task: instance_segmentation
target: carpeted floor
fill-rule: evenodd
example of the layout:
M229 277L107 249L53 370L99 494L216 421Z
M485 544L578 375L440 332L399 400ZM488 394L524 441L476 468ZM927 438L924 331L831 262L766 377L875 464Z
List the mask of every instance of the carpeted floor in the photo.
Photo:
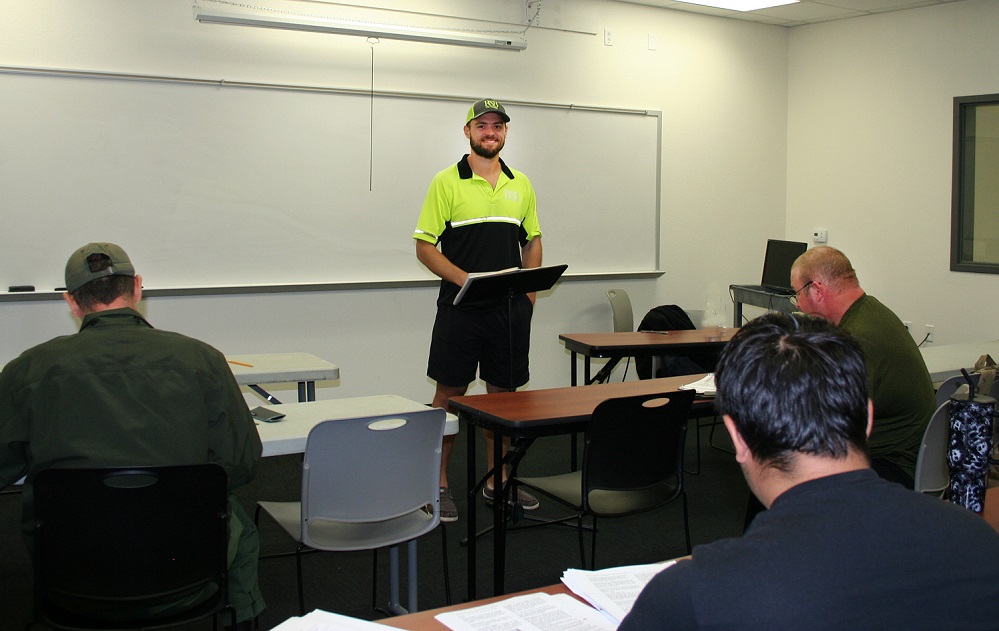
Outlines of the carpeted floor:
M691 537L694 545L741 534L748 489L731 454L708 446L709 427L701 427L700 474L684 476L688 494ZM651 562L685 555L680 502L650 513L600 522L597 547L597 567ZM304 559L306 610L318 608L367 619L383 617L372 608L372 553L314 553ZM575 530L557 525L509 533L506 590L512 592L556 583L565 568L580 566ZM4 494L0 496L0 589L3 593L0 630L23 629L31 616L31 567L20 536L20 495ZM262 590L269 607L260 618L261 629L269 629L298 612L294 557L262 560L259 571ZM251 514L256 500L297 500L300 492L300 457L265 458L255 481L237 492ZM458 437L449 471L461 518L447 527L451 585L455 603L466 597L466 552L460 541L465 535L464 432ZM421 610L445 605L440 534L434 531L419 540L419 602ZM523 475L545 475L568 470L569 437L552 437L536 441L520 466ZM263 516L260 527L263 554L294 550L294 544L284 532ZM478 597L491 595L492 552L488 536L479 541ZM387 601L388 554L379 554L379 604ZM697 468L695 435L691 431L687 443L687 470ZM532 514L550 516L567 514L553 503L542 498L542 506ZM479 496L479 522L484 526L490 514ZM714 435L716 444L729 445L720 424ZM192 631L211 628L210 622L186 627Z

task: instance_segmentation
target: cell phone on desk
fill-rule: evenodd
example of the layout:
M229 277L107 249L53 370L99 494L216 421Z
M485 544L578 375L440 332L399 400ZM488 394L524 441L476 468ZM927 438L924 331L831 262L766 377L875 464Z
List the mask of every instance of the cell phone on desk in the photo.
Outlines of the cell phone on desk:
M251 415L257 420L270 423L279 421L287 415L259 405L251 410Z

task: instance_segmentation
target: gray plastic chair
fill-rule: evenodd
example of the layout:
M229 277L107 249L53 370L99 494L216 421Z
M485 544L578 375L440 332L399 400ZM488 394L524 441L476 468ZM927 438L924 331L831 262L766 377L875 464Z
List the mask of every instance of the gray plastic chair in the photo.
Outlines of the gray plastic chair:
M302 493L300 502L258 501L257 516L263 509L300 544L296 551L300 611L305 614L300 555L307 550L334 551L375 550L389 546L391 578L389 612L400 615L417 609L416 538L441 525L444 545L444 571L446 591L450 594L446 550L446 534L439 518L439 482L442 440L446 415L443 409L430 408L416 412L328 421L316 425L308 435L302 469ZM408 543L408 608L403 608L399 600L398 544Z
M914 478L914 489L919 492L926 493L931 493L942 497L949 485L949 470L947 456L949 433L949 400L941 404L931 418L924 433L917 457Z
M625 290L621 289L611 289L607 291L608 300L610 300L613 317L613 328L614 332L634 332L634 321L632 305L629 296Z

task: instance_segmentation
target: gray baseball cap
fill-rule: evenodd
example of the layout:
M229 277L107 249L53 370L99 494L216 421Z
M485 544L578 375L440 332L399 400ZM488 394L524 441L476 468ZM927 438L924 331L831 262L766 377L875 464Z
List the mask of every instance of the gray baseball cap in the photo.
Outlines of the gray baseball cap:
M135 276L134 266L125 252L120 246L110 243L90 243L75 251L67 261L65 272L66 291L73 292L93 280L113 275ZM103 254L109 257L111 264L107 268L92 272L86 258L93 254Z
M469 109L466 119L466 125L472 120L488 113L498 113L505 122L509 122L510 118L507 114L503 105L498 101L490 99L484 99L475 102Z

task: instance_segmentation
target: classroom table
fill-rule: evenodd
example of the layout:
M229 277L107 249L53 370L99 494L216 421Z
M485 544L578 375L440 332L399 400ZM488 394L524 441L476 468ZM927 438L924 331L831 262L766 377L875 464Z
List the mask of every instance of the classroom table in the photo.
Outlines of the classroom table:
M960 376L962 368L972 371L975 363L982 354L990 354L994 359L999 360L999 341L984 341L982 342L968 342L949 344L924 346L919 349L933 382L937 384L951 377Z
M983 513L982 517L999 533L999 486L995 486L987 489Z
M699 374L678 377L582 386L461 396L449 399L450 407L457 412L460 420L493 432L498 436L494 443L494 462L502 462L502 437L509 437L511 445L508 454L511 479L515 476L517 465L532 442L538 437L572 433L584 431L596 406L608 398L671 392L704 376ZM499 466L479 479L476 469L475 441L467 440L467 475L469 498L467 513L468 551L468 600L475 600L476 593L476 495L491 474L498 498L504 495ZM494 502L493 538L494 560L493 577L495 595L504 594L505 566L506 502ZM698 398L694 407L713 407L711 400Z
M293 352L295 353L279 353L225 356L238 384L247 386L265 398L269 403L280 404L280 401L260 387L260 383L298 383L298 401L315 401L315 381L330 381L339 379L339 370L338 366L308 353Z
M730 285L729 289L734 304L733 317L733 325L739 328L743 323L743 305L747 304L765 309L769 311L777 311L787 313L798 311L797 307L791 303L791 294L774 292L760 285Z
M670 355L682 355L713 350L721 350L738 329L711 327L705 329L681 330L654 332L625 332L569 333L558 335L570 352L570 382L573 387L578 384L577 367L577 354L584 357L584 385L605 381L613 369L622 358ZM609 362L591 379L590 359L595 358L610 358Z
M427 409L427 405L394 395L369 396L283 404L277 410L287 415L282 420L271 423L256 421L258 433L261 439L264 457L301 453L304 453L308 434L315 425L327 420L339 420L363 416L384 415L417 411ZM449 436L458 432L458 421L456 415L448 414L444 433Z

